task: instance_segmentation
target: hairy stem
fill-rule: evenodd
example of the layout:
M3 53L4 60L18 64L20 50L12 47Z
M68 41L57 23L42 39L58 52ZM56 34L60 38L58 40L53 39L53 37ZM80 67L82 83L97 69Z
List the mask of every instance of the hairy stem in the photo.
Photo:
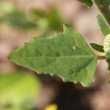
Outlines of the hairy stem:
M99 9L102 13L106 19L109 24L110 24L110 0L93 0L98 7Z

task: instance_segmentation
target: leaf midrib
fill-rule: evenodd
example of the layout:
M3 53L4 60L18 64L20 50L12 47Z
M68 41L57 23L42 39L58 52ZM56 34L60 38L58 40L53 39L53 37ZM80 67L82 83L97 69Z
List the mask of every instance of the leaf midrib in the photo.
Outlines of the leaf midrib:
M40 57L38 58L43 57L56 58L67 57L91 57L89 58L94 57L95 59L95 55L80 55L82 56L76 55L72 55L74 56L30 56L32 57L28 56L30 57L24 56L22 57L21 55L21 58L37 58Z

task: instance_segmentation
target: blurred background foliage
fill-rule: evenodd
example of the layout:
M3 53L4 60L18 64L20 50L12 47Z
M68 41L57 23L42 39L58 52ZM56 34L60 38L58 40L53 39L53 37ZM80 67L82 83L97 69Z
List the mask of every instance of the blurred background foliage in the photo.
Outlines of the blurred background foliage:
M38 93L39 95L40 87L40 82L37 77L36 77L33 75L29 73L23 72L15 72L17 73L13 73L5 75L0 75L0 109L5 110L29 110L33 108L34 107L36 107L35 102L37 99Z
M0 21L1 23L5 23L10 26L21 29L31 29L36 27L36 24L28 19L25 15L25 14L19 11L14 5L6 3L7 4L3 3L5 4L0 4Z
M46 31L57 30L59 31L62 30L62 26L64 22L60 15L59 16L59 12L54 8L50 10L51 11L47 13L42 10L38 9L34 9L30 10L27 14L16 8L13 4L7 3L1 3L0 6L0 23L4 23L14 28L22 29L26 30L35 29L41 29Z

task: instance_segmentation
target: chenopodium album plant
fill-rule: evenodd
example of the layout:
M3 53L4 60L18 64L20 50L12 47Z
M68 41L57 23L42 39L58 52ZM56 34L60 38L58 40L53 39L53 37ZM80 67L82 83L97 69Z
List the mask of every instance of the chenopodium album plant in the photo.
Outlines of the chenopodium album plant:
M56 75L62 78L63 80L64 81L69 82L80 83L84 86L89 86L94 80L94 76L96 68L97 61L103 59L107 60L109 65L110 61L109 59L110 57L110 28L105 19L109 20L110 14L108 15L109 10L108 9L110 2L109 0L95 0L92 2L91 0L79 0L89 6L91 6L93 2L94 2L95 2L105 17L104 19L101 15L98 15L97 17L100 28L103 33L105 37L104 44L103 46L93 43L92 42L89 46L87 43L84 39L82 35L77 32L71 27L64 25L64 31L53 36L47 36L35 38L32 42L28 43L25 43L24 47L21 48L16 50L16 51L11 53L10 57L11 61L12 61L17 64L31 69L37 72L38 73L42 73L47 74ZM100 56L93 52L93 48L94 49L100 52L104 53L104 56Z

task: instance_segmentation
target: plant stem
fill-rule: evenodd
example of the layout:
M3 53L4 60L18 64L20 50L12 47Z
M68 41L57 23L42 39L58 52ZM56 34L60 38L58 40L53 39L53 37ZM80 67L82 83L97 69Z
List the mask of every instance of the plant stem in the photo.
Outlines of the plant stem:
M98 60L105 60L106 58L106 56L97 56Z
M104 16L109 24L110 24L110 0L93 0L97 6Z

